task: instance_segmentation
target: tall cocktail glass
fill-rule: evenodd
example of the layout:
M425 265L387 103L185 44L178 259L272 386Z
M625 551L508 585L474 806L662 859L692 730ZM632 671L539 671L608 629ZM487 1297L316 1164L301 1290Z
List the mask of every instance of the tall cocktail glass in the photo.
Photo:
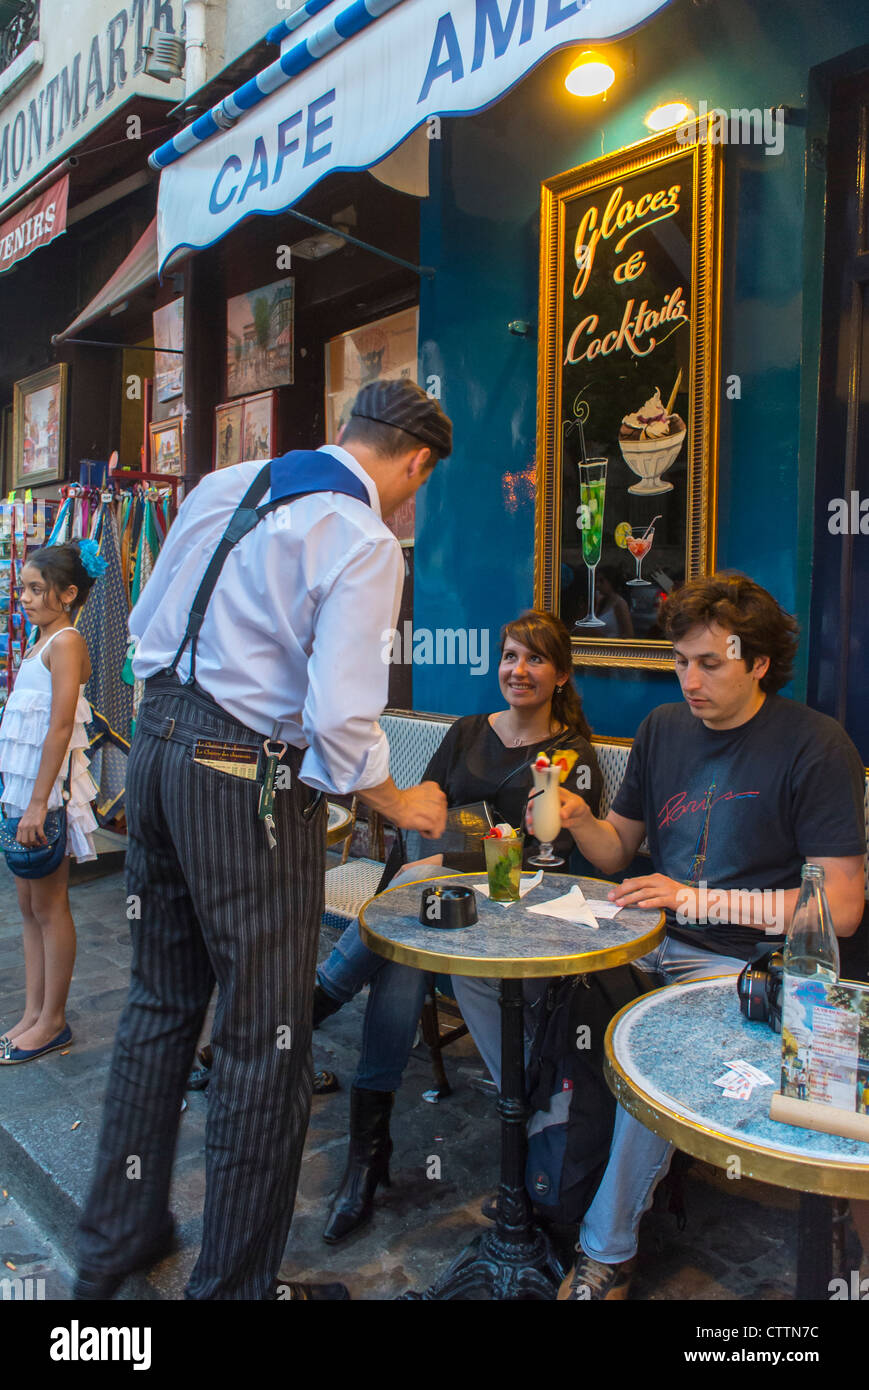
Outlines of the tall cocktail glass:
M561 830L560 801L559 793L560 767L551 765L541 769L532 766L535 794L531 802L532 823L533 833L540 843L540 851L527 862L534 867L548 868L563 865L565 861L553 853L553 844Z
M580 523L583 559L588 569L588 615L574 624L578 628L592 628L605 626L604 621L595 616L594 607L595 591L595 573L601 554L608 460L604 458L595 458L579 465L580 485Z
M493 838L485 837L482 841L485 853L490 900L504 902L519 901L524 839L524 834L520 833L511 838Z

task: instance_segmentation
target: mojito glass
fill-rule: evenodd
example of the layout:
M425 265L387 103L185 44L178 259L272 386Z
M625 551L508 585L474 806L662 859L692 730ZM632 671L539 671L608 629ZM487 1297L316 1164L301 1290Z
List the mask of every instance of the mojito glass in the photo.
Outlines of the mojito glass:
M512 838L484 838L482 842L484 847L488 879L490 900L504 902L519 901L524 838L521 833Z
M583 558L588 569L589 583L588 612L586 617L576 622L575 626L579 628L605 627L604 621L595 616L594 608L595 588L595 573L601 554L607 471L607 458L596 458L579 465L581 517L580 523Z

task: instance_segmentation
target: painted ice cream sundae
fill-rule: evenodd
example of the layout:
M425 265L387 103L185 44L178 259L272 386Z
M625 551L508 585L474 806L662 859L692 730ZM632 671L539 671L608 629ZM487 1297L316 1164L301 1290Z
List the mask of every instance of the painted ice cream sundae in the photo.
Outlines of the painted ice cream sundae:
M682 377L681 370L666 408L663 404L658 388L637 412L624 416L619 433L619 443L624 458L629 467L641 480L628 489L630 493L648 495L672 490L673 484L662 480L662 474L675 462L687 434L684 419L671 411Z

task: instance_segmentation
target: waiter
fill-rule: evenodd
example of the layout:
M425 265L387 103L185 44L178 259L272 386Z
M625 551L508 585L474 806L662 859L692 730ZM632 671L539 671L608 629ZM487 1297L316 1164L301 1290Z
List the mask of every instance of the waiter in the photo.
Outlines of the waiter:
M118 1028L92 1187L81 1226L77 1298L110 1298L125 1276L167 1254L174 1242L168 1195L183 1092L214 984L218 986L206 1136L206 1185L202 1248L185 1293L189 1299L347 1298L344 1286L275 1285L293 1211L311 1096L311 999L324 894L326 793L353 793L394 823L436 838L446 825L446 798L433 782L399 792L388 773L389 749L377 722L386 702L389 668L382 645L396 625L404 574L402 548L382 520L417 492L452 446L452 422L419 387L405 380L375 382L360 391L338 445L291 453L264 466L249 461L205 476L184 502L129 625L139 644L132 669L146 684L127 770L127 886L133 945L131 989Z

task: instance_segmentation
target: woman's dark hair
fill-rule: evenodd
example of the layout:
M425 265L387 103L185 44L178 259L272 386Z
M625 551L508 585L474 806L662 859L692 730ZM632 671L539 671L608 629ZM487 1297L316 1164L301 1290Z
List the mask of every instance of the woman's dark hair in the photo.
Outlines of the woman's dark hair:
M500 639L500 649L502 653L507 639L512 638L530 650L552 662L557 671L572 673L572 652L570 635L564 623L553 614L540 610L528 610L502 628ZM585 717L580 697L573 682L572 674L560 689L556 687L552 699L552 713L555 719L572 731L590 741L592 737L592 730Z
M77 595L71 606L70 616L74 618L83 605L95 581L84 567L78 544L74 542L42 547L27 556L25 563L38 569L46 583L59 599L60 593L74 585L77 589Z
M771 594L745 575L738 572L720 572L690 581L668 596L661 606L661 621L664 633L669 640L676 642L694 628L715 624L735 635L739 640L738 655L750 670L758 657L769 657L769 668L758 684L765 693L775 693L790 680L797 648L799 627L795 619L782 608Z

